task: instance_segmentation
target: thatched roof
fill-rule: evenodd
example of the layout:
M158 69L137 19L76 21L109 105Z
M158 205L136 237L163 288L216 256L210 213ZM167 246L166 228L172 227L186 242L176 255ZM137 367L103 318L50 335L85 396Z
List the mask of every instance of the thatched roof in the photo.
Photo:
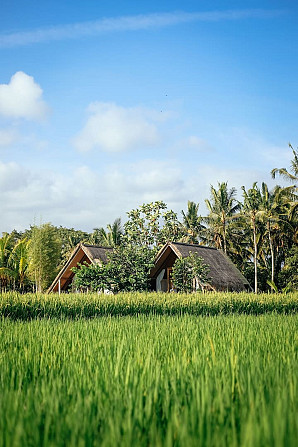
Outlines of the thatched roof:
M82 244L82 248L85 253L88 257L93 263L106 263L107 261L107 253L112 251L112 248L97 246L86 244Z
M49 288L47 292L57 292L59 289L59 280L60 282L60 290L66 290L68 286L72 281L74 274L71 269L79 264L86 262L90 264L101 264L107 262L107 253L111 251L112 248L97 246L88 244L80 243L75 248L67 262L60 271Z
M217 290L226 290L235 291L246 290L250 287L248 282L228 257L221 251L214 248L199 245L180 243L166 243L157 254L155 261L155 266L152 268L150 276L155 279L163 267L172 267L177 257L182 258L188 257L190 253L197 253L203 260L210 270L209 274L210 280L209 282L212 287Z

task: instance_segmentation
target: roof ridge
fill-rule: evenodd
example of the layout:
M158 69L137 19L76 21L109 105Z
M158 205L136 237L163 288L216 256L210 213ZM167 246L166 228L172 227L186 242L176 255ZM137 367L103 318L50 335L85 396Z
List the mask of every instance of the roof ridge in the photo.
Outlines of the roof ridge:
M170 242L170 244L181 245L189 247L190 247L206 248L207 249L221 251L216 248L198 244L191 244L180 242Z
M81 243L81 246L88 247L100 248L105 249L113 249L113 247L110 247L97 245L85 243Z

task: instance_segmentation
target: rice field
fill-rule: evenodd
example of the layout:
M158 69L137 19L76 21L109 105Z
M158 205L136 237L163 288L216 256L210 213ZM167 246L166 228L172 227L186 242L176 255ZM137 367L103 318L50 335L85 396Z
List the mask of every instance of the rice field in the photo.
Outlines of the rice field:
M57 306L57 314L64 318L50 318L46 312L35 319L0 318L0 446L29 446L224 446L296 446L298 433L297 416L297 314L264 313L258 316L233 313L226 315L206 316L183 313L163 315L142 312L133 316L118 316L105 316L98 318L80 318L74 312L70 320ZM55 299L47 296L53 308ZM89 297L93 307L95 298ZM3 300L2 296L1 311L3 316Z
M286 294L270 294L266 293L256 295L252 293L202 293L180 294L150 293L120 293L116 295L92 294L44 294L20 294L12 292L0 294L0 316L7 317L16 320L28 320L36 318L66 318L70 319L99 317L106 316L131 316L143 314L148 315L186 315L204 316L237 314L258 315L267 313L292 314L298 312L298 292Z

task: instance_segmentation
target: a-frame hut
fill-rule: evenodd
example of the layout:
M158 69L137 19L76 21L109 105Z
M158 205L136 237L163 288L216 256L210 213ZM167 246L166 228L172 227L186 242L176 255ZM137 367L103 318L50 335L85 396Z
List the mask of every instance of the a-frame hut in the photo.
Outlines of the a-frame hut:
M47 293L54 292L66 292L71 290L72 281L73 281L74 274L71 269L79 264L101 264L107 262L107 253L113 249L109 248L86 244L80 243L75 248L67 262L61 270L49 288Z
M188 257L190 253L196 253L202 258L204 263L209 267L209 280L206 288L210 290L223 291L241 291L250 290L250 286L248 282L224 252L213 248L198 245L181 243L166 243L157 254L155 260L155 264L150 273L151 283L152 290L168 292L172 289L172 268L177 258L183 258Z

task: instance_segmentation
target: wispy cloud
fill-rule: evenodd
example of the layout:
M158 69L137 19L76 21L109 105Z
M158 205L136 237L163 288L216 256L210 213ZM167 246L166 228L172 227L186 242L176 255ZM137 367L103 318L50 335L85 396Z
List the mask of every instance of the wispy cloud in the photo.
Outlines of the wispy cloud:
M265 19L277 17L285 12L281 10L245 9L243 10L209 11L201 12L181 12L161 13L110 18L104 18L100 20L69 24L37 29L33 30L10 33L9 32L0 34L0 47L10 47L21 46L38 43L63 40L68 39L75 39L86 36L95 36L105 33L144 30L154 28L160 28L184 23L197 22L210 22L247 19Z

